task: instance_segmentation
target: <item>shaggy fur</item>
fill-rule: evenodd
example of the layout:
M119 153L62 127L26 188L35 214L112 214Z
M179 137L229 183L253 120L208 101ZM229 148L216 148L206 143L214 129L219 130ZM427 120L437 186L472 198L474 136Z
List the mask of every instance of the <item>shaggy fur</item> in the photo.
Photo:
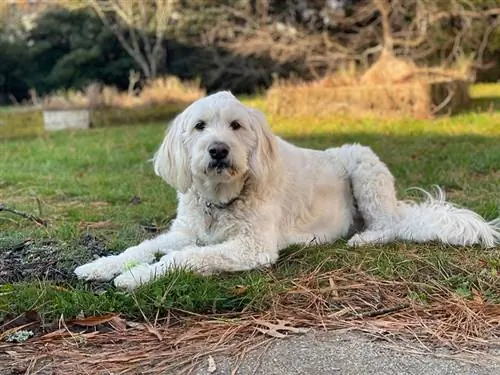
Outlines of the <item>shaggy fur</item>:
M273 135L262 112L243 106L230 92L221 92L196 101L175 119L154 158L155 172L179 191L177 217L168 232L131 248L118 255L101 258L77 268L74 273L81 279L108 280L115 278L115 286L132 289L165 273L174 266L189 267L205 275L223 271L241 271L271 265L278 259L279 250L293 244L330 242L357 232L347 241L350 246L387 243L396 240L405 240L418 242L437 241L447 244L463 246L477 244L490 248L500 242L500 219L488 223L476 213L446 202L442 191L438 189L436 198L428 194L424 203L405 202L397 200L392 173L370 148L355 144L319 151L299 148ZM153 263L157 254L163 255L158 262Z

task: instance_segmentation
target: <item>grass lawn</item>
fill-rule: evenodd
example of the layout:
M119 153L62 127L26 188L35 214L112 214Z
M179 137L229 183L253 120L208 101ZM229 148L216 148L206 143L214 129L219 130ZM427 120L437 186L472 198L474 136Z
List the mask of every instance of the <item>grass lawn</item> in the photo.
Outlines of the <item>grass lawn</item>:
M279 306L309 308L307 297L294 298L298 287L321 291L345 280L358 283L373 280L384 286L378 300L353 303L360 292L352 289L342 292L351 302L342 302L336 290L335 296L321 294L323 312L336 313L350 305L359 315L390 305L396 297L399 303L423 306L455 298L500 307L500 249L487 250L404 243L350 250L342 239L328 246L292 247L284 251L278 264L268 269L209 277L199 277L188 272L176 271L131 293L118 290L108 283L82 283L73 278L72 269L95 257L119 252L166 228L175 213L175 192L155 176L148 161L163 138L165 125L156 123L72 132L62 132L0 141L0 202L11 208L35 214L48 222L46 227L5 211L0 212L0 321L34 309L45 323L60 317L70 318L80 314L87 316L117 312L129 318L138 319L161 317L172 311L192 313L264 312ZM495 111L500 95L500 86L483 85L475 88L474 94L484 111L473 111L449 118L433 120L387 120L335 118L327 119L269 117L274 131L300 146L321 149L353 141L371 146L389 166L396 177L400 198L416 197L406 188L417 186L430 190L434 183L444 187L450 200L474 210L490 220L500 215L500 114ZM265 107L263 100L249 100L250 104Z

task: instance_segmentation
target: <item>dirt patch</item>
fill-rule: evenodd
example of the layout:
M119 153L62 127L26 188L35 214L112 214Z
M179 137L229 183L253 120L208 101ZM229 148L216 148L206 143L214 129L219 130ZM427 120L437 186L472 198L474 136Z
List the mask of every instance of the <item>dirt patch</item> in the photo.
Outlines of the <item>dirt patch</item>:
M111 254L103 240L89 233L85 233L77 243L71 244L61 243L57 241L49 240L33 241L30 239L17 240L13 239L8 239L0 240L0 283L10 283L26 281L45 280L49 281L64 282L76 280L73 271L76 266L97 257L106 256Z

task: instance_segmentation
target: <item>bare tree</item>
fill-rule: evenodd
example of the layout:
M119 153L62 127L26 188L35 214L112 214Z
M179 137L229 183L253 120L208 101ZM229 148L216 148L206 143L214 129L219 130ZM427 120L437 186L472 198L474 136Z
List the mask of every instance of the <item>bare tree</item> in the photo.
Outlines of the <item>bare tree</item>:
M232 39L221 38L224 46L241 54L250 55L268 55L279 62L292 61L299 61L307 67L311 77L317 77L327 73L350 61L354 61L366 67L373 61L375 56L384 51L398 56L403 55L413 60L420 60L449 63L474 52L476 67L489 66L483 63L483 56L489 41L500 29L500 5L494 1L456 0L360 0L350 8L348 16L334 9L328 9L326 5L312 8L313 2L296 1L297 7L292 10L292 1L282 14L273 14L265 19L257 21L241 11L233 10L234 18L218 24L209 32L213 35L217 27L223 28L225 36L232 21L237 27L232 30L239 30Z
M259 81L266 87L272 79L269 72L274 76L285 77L290 74L307 79L319 78L343 67L360 66L368 68L383 50L420 62L431 63L449 63L476 52L476 61L486 66L483 56L490 45L489 40L497 40L500 20L500 7L495 0L331 0L221 0L217 1L195 0L179 0L171 5L170 15L166 18L170 28L165 32L170 36L180 36L182 41L203 50L203 54L189 60L190 69L203 76L206 84L217 82L229 85L242 82L242 86ZM134 35L130 35L128 41L132 50ZM140 46L140 57L147 51ZM122 29L122 35L128 35L128 29ZM116 17L110 9L108 17ZM87 0L100 3L104 0ZM133 26L133 30L145 28ZM139 0L128 0L133 3Z
M384 38L384 47L402 54L408 55L414 59L425 58L440 49L447 55L444 60L452 60L461 56L464 52L464 48L474 46L477 60L481 62L485 47L493 31L499 26L500 16L500 6L494 2L480 2L469 0L449 0L438 2L427 0L373 0L380 14Z
M137 63L147 79L153 79L157 76L160 65L166 58L166 37L175 21L178 0L88 0L89 4L105 25L114 33L122 47Z

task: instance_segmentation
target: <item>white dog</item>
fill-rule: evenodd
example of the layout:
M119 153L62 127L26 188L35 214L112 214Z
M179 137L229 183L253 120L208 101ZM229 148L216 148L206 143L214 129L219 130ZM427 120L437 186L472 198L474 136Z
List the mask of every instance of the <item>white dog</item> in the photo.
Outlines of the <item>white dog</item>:
M80 279L109 280L118 275L114 281L116 286L131 289L165 273L174 266L189 267L204 275L224 271L240 271L271 265L278 259L279 250L292 244L333 241L358 231L347 241L350 246L387 243L399 239L419 242L440 241L446 244L465 246L475 244L491 248L500 242L500 218L488 223L475 212L446 203L440 189L437 199L429 195L424 203L397 201L393 176L370 148L354 144L321 151L299 148L273 135L262 112L243 106L230 92L220 92L194 102L174 120L154 158L154 171L179 191L177 217L168 232L131 248L118 255L101 258L77 268L75 272ZM157 254L163 255L158 262L153 263Z

